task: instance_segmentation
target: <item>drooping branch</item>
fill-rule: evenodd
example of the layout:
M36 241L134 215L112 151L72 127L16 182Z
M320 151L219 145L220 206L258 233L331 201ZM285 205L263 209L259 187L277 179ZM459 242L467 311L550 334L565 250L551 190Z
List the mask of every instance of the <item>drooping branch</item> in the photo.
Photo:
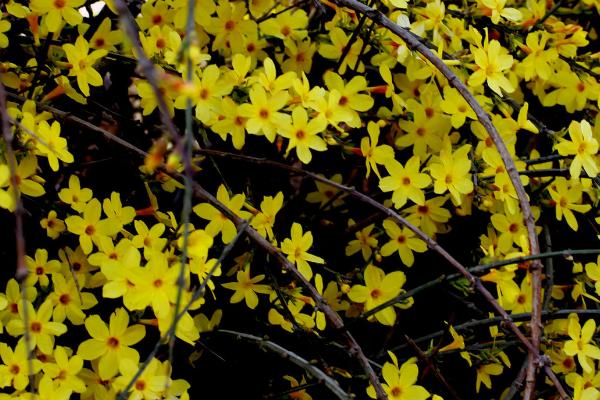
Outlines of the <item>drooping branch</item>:
M435 67L461 95L470 106L496 146L518 197L528 235L530 253L536 256L540 251L539 244L535 228L535 221L528 198L514 161L501 136L493 124L491 119L462 80L445 64L443 60L417 39L407 30L392 21L382 13L356 0L335 0L338 5L343 6L367 16L371 20L402 38L410 49L417 51ZM528 346L529 352L529 362L526 381L525 400L529 400L533 394L535 387L535 373L540 364L540 354L539 350L542 327L541 317L542 267L540 260L534 260L531 265L532 279L531 347Z

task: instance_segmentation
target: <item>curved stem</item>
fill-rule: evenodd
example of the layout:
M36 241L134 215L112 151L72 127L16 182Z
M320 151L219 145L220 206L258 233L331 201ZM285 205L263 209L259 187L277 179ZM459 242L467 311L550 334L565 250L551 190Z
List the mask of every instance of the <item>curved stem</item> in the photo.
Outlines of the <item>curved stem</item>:
M503 140L487 113L477 101L472 93L456 74L446 65L442 59L435 54L426 46L412 36L409 31L394 23L382 13L356 0L336 0L337 4L366 15L370 19L379 25L384 27L403 39L409 48L418 52L425 58L448 80L449 84L458 90L461 95L474 111L479 121L484 127L497 148L518 197L528 235L530 254L537 255L540 251L539 244L535 228L535 221L529 201L514 161ZM527 369L525 400L529 400L533 394L535 387L535 372L539 366L540 358L539 349L542 326L541 319L541 277L542 267L539 260L534 260L530 267L532 275L532 305L531 328L531 341L528 346L530 362Z

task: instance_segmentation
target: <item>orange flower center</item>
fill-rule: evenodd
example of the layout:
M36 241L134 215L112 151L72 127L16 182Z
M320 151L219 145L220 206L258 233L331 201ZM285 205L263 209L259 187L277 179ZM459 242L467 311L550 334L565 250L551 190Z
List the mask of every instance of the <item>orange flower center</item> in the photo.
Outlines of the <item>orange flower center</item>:
M69 294L62 294L59 298L59 302L64 305L68 304L71 300Z
M224 28L226 29L224 30L230 31L234 29L236 24L235 21L231 20L228 20L225 24Z
M42 324L40 322L36 321L35 321L31 323L30 327L32 332L38 333L41 332L42 328Z
M110 347L115 348L119 346L119 339L115 337L109 337L107 341L107 345Z

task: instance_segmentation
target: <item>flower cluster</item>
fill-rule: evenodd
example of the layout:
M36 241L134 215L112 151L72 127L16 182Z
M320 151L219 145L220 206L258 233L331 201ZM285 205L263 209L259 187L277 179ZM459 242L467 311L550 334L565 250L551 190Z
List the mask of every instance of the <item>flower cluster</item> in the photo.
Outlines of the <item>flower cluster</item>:
M552 322L544 322L541 352L551 360L551 369L575 399L600 399L595 321L582 314L600 304L600 260L585 258L599 246L600 65L595 24L600 12L599 1L493 0L381 0L375 7L438 56L437 64L387 28L337 1L148 0L143 2L63 0L11 0L0 5L0 100L3 134L0 144L0 225L11 237L16 220L17 252L1 250L19 262L16 281L4 267L0 297L0 398L67 399L189 399L204 393L181 363L210 363L200 346L219 356L202 341L218 336L221 325L304 341L328 378L344 380L355 396L377 398L381 389L389 399L442 399L423 386L430 384L428 373L419 377L419 364L460 383L462 396L502 397L495 376L509 376L523 357L515 348L520 345L461 281L429 249L468 263L499 306L512 315L529 313L541 303ZM346 323L382 336L364 347L380 362L381 388L368 384L336 355L332 365L320 355L335 351ZM289 369L269 384L270 397L277 390L303 400L322 381ZM542 277L530 270L531 258L547 258ZM428 306L421 293L433 287L443 288ZM539 378L537 395L542 396L557 388ZM541 257L532 246L532 229L543 244ZM464 360L453 372L445 360L457 355ZM473 317L490 330L467 331ZM146 351L169 342L168 353ZM118 26L138 28L135 38ZM464 385L464 370L470 373L472 385ZM431 316L423 325L409 318ZM500 136L491 135L486 115ZM581 247L576 259L566 250ZM552 259L558 248L568 257ZM444 334L426 335L432 327ZM413 341L410 334L431 339Z

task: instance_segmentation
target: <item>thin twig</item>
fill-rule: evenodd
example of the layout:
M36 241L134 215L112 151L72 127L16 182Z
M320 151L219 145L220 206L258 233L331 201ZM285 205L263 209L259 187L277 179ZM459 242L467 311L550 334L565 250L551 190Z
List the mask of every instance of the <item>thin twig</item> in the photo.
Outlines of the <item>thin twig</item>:
M286 359L288 359L324 384L338 399L353 399L339 385L337 381L329 376L314 365L309 361L301 357L297 354L269 340L252 335L240 332L223 329L219 329L215 332L228 334L257 343L260 347L264 347Z
M544 311L542 314L544 320L552 320L566 318L573 313L582 316L592 316L597 318L600 317L600 310L596 309L563 309L565 310L549 311ZM457 325L452 326L456 332L460 332L469 329L480 327L484 327L502 324L503 322L502 318L497 316L479 320L470 321ZM418 338L414 338L415 343L420 343L427 342L442 336L448 332L445 330L440 330ZM528 321L531 317L531 313L519 313L517 314L510 314L514 322ZM402 350L408 347L407 343L390 348L390 351L395 352Z
M523 386L523 382L526 376L528 361L529 360L525 360L522 365L518 373L510 387L508 393L503 398L503 400L512 400L515 395L520 392Z
M419 360L427 364L427 365L433 372L436 378L446 389L450 395L450 397L456 400L460 400L461 398L454 388L449 384L437 366L432 362L430 357L426 353L422 351L419 347L408 335L404 335L404 337L409 346L415 351Z
M543 304L543 310L547 310L549 306L550 302L552 298L552 289L554 285L554 263L553 258L549 257L546 263L545 286ZM546 223L543 228L546 248L548 252L552 252L552 240L548 225Z

